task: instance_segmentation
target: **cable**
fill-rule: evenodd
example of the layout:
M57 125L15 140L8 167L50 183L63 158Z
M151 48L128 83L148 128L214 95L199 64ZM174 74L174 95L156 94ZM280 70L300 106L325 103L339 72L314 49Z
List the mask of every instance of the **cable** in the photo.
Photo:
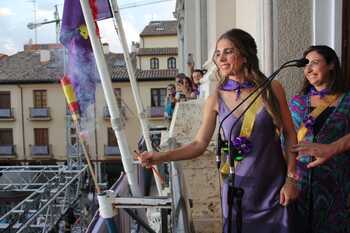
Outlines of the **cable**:
M126 9L136 7L144 6L149 5L160 3L171 1L175 1L173 0L158 0L154 1L146 1L134 3L128 3L120 6L119 10Z

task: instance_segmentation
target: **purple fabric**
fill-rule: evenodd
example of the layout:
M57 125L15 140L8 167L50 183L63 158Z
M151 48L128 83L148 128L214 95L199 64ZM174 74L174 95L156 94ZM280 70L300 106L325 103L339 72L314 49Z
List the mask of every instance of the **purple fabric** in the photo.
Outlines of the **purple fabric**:
M226 91L236 91L237 95L237 100L240 96L241 89L250 88L254 87L256 85L253 82L247 81L240 83L236 81L231 79L227 79L223 85L221 85L220 89Z
M313 130L314 124L315 124L315 120L313 116L309 115L308 114L305 118L304 116L303 122L305 126L308 130Z
M350 210L349 206L350 188L350 152L345 150L342 154L338 154L330 159L325 163L312 169L308 169L306 166L311 160L310 156L306 155L297 161L297 170L299 178L300 194L296 204L296 214L299 230L298 232L323 233L346 233L350 232ZM322 126L318 126L318 130L309 131L304 140L310 142L315 142L325 144L329 144L350 133L350 93L346 93L340 97L337 106L330 110L327 118L323 120ZM298 129L306 116L312 108L309 95L299 95L293 97L290 103L290 107L295 128ZM310 188L312 188L312 228L312 232L307 227L309 226ZM311 180L310 171L313 171ZM316 121L314 128L318 125Z
M279 137L276 135L273 120L264 107L257 115L255 120L254 129L250 138L252 148L251 152L247 153L244 159L236 168L235 186L243 188L245 192L242 200L243 218L243 233L291 233L290 224L290 207L284 207L279 204L279 196L280 190L284 183L286 174L286 164L283 156ZM228 212L227 195L228 185L225 179L222 191L222 199L224 222L224 232L228 232ZM230 130L232 125L237 118L233 116L226 119L223 124L226 140L229 136ZM230 111L220 97L219 108L219 117L221 121ZM242 124L242 119L233 130L232 140L239 135ZM233 232L236 232L236 208L233 206Z
M85 22L79 0L65 0L64 7L60 37L61 43L66 47L68 54L68 60L65 72L71 80L80 108L80 112L83 117L87 115L88 107L92 105L95 101L95 91L98 78L95 61L90 41L87 34L87 30L83 30ZM96 3L98 11L98 19L106 18L108 16L109 6L107 0L98 0Z
M234 147L242 153L245 154L249 153L252 149L252 147L251 143L248 138L240 136L237 136L233 141L233 143Z
M321 99L325 97L326 95L330 94L330 90L327 88L324 89L320 91L318 91L312 86L310 89L309 94L313 96L320 96Z

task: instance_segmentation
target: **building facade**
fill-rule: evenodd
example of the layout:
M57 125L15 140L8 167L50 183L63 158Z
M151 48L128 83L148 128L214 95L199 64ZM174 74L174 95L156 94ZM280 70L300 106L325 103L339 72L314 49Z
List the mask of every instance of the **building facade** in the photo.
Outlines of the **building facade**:
M24 51L0 60L0 164L53 164L66 161L68 156L79 153L78 140L65 99L59 80L63 77L64 67L64 50L61 45L51 44L44 45L25 45ZM150 30L147 35L141 35L141 45L132 56L136 69L136 77L141 98L151 127L167 127L168 125L163 116L167 85L174 82L177 72L177 48L176 29L169 32L168 27L169 21L156 23L165 27L161 32L168 35L152 35ZM134 100L123 55L111 53L105 45L105 56L112 77L112 83L116 98L122 114L124 126L131 151L138 149L137 144L141 136L141 130ZM96 90L96 99L93 111L94 121L87 124L88 144L89 152L93 161L102 162L106 164L113 162L120 163L120 154L117 141L111 126L109 113L101 85L98 83ZM158 67L153 61L158 58ZM176 25L176 21L170 21L170 24ZM147 25L144 31L149 29Z

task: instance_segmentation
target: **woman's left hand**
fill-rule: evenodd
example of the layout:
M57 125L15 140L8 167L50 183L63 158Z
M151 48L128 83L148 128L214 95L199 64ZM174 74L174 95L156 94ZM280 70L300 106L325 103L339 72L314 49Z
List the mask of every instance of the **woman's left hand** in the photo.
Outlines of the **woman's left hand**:
M296 158L299 159L304 155L308 155L314 157L315 159L314 161L310 162L307 166L308 168L312 168L320 165L324 163L331 158L334 154L334 146L330 144L324 144L314 143L302 142L298 144L291 147L293 152L296 152L300 155Z
M296 184L291 182L287 180L286 181L281 190L280 191L280 204L284 206L286 206L296 199L298 197L299 193L298 189Z

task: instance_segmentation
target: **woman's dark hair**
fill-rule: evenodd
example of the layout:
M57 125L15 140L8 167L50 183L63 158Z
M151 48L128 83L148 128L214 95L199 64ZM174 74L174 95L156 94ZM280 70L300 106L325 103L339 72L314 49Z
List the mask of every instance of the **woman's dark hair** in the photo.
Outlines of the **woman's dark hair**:
M342 74L339 59L336 53L333 49L328 46L324 45L314 45L316 46L311 46L307 49L304 51L303 55L304 59L309 53L314 51L321 55L325 60L328 66L329 65L333 64L333 69L331 70L330 71L329 75L330 79L330 83L328 83L328 87L332 93L344 93L346 90L346 82L343 77ZM300 94L304 95L308 93L312 85L309 82L305 77L304 81Z
M199 72L197 73L201 73L202 77L207 71L206 69L194 69L192 73Z
M175 78L183 79L187 77L186 74L182 73L178 73Z
M266 76L263 74L259 68L259 62L257 54L257 46L255 41L253 37L248 33L240 29L235 28L228 31L223 34L218 38L217 43L222 39L226 39L230 41L237 49L242 57L246 58L246 63L243 64L246 78L251 81L255 83L256 86L260 86L266 80ZM278 128L282 129L282 119L279 102L272 89L270 85L262 94L262 98L267 102L268 108L267 110L271 113L275 124ZM222 83L226 81L228 77L223 77ZM214 57L215 53L212 58L213 62L216 64Z

